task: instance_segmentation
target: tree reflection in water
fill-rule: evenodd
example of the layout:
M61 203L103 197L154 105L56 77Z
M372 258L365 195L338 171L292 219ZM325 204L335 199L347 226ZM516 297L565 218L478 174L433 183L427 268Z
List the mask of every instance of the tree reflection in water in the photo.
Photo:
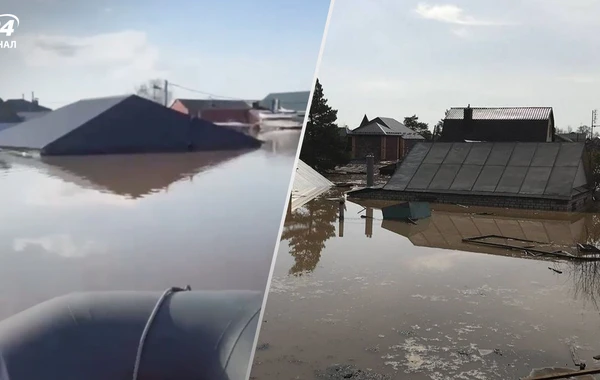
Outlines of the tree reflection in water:
M325 242L335 236L335 223L337 219L338 209L338 202L327 199L327 196L323 195L322 196L310 202L298 209L287 215L284 228L281 239L287 241L290 247L290 254L295 258L295 265L289 270L289 274L299 276L305 273L314 271L320 259L322 250L325 248Z
M591 302L597 310L600 310L599 306L600 296L600 261L576 261L569 263L570 276L573 281L573 290L575 299L582 299ZM600 247L600 215L594 213L586 216L586 231L585 243L596 247Z

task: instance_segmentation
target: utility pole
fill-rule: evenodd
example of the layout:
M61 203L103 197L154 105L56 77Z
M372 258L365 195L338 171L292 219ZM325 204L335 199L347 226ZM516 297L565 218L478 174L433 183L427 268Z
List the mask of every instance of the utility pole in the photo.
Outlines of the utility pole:
M591 135L590 139L592 139L593 141L594 135L594 127L596 123L597 113L597 109L593 109L595 110L592 110L592 117L590 129L591 129Z
M167 107L168 107L168 80L165 79L164 82L164 106Z

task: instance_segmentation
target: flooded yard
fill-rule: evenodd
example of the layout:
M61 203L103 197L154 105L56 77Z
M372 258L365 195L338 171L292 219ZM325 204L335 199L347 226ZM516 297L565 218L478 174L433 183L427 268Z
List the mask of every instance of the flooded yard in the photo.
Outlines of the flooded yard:
M597 300L600 295L600 262L560 262L532 257L519 252L467 244L461 239L491 232L505 236L519 236L564 249L577 243L596 243L600 234L600 218L597 214L533 213L434 205L431 218L416 224L383 221L380 208L347 202L344 221L338 220L338 203L330 199L339 195L334 193L314 200L287 217L274 273L251 379L515 379L528 376L534 368L557 367L576 369L574 361L585 362L588 369L600 365L592 358L600 353L600 318Z
M2 216L0 236L0 320L47 299L75 291L110 290L163 290L169 287L190 285L198 290L243 289L263 291L265 287L299 139L299 132L272 132L262 137L268 141L261 150L235 153L227 152L46 158L42 160L15 156L7 153L0 154L0 193Z

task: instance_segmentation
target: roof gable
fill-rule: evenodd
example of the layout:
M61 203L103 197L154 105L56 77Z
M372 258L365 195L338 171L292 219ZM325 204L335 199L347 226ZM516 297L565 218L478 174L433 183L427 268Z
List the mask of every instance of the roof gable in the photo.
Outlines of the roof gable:
M360 126L352 130L349 130L348 134L363 135L380 135L384 136L388 135L393 136L399 136L404 139L423 140L425 138L418 133L407 127L403 124L392 118L384 117L377 117L365 123L368 119L365 114Z
M477 120L549 120L553 118L553 114L552 107L504 107L476 108L470 107L472 110L472 119ZM463 120L465 107L461 108L451 108L446 115L445 120Z

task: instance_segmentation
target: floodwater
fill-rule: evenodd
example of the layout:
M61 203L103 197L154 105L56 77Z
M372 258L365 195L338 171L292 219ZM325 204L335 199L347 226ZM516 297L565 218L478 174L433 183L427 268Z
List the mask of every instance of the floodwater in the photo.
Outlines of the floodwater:
M299 139L300 132L274 132L261 137L268 141L262 149L235 153L227 152L47 158L42 160L15 156L5 153L0 156L0 208L3 212L0 233L0 320L42 301L74 291L113 290L163 290L169 287L190 285L192 289L205 290L239 289L264 291L271 263Z
M431 219L413 224L383 221L380 209L346 201L345 220L338 221L338 202L330 199L340 194L329 194L307 204L287 217L271 286L252 373L252 379L439 379L515 379L528 376L534 368L557 367L576 369L571 351L575 353L575 361L585 361L588 369L600 365L592 357L600 354L600 262L559 262L527 256L520 252L463 243L462 238L493 234L545 242L548 250L555 246L565 247L579 243L597 244L600 240L600 216L595 214L539 213L434 205Z

